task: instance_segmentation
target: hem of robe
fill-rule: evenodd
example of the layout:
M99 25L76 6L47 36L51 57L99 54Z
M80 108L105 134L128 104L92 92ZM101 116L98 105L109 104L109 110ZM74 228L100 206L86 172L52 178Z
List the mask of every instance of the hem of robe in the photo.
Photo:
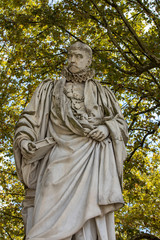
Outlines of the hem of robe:
M101 210L101 214L98 214L94 216L87 217L82 224L78 229L74 229L74 231L67 234L66 235L57 237L57 233L56 236L46 237L27 237L26 240L61 240L71 237L79 231L84 225L88 220L98 217L102 217L108 214L109 213L116 211L122 207L124 206L124 202L114 202L116 203L111 203L106 206L107 205L100 205Z

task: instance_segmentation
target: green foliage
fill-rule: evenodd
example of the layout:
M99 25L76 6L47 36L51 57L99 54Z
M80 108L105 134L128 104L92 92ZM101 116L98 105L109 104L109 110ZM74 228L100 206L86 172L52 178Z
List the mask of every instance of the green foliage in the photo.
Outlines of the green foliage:
M1 203L0 201L1 209L0 217L1 219L1 237L0 239L22 239L24 234L21 212L21 204L24 196L23 195L23 187L19 182L16 175L16 171L15 166L11 163L9 158L5 158L5 161L1 156L2 166L0 166L1 178L1 184L2 188L1 193Z
M130 140L127 146L128 152L128 157L125 163L124 186L124 196L126 204L122 210L116 213L117 236L118 240L155 239L160 238L158 213L159 213L159 175L158 139L160 96L159 70L160 66L160 23L159 14L160 4L155 0L136 0L128 1L122 0L118 1L110 0L71 0L53 1L39 0L1 0L0 5L0 43L1 95L0 102L1 136L1 167L2 179L1 186L2 202L1 206L2 232L2 239L23 239L23 226L21 216L21 202L23 198L23 187L17 179L14 164L12 146L15 124L20 114L30 99L39 82L48 77L57 80L66 59L67 46L76 40L82 41L89 44L93 50L93 66L97 72L96 77L101 81L103 85L107 85L112 89L120 103L129 127Z
M157 153L150 157L144 157L143 152L137 152L132 159L132 162L128 162L125 164L124 187L124 193L125 205L122 210L116 213L117 236L117 240L134 239L139 232L147 232L156 236L159 237L159 213L160 209L159 202L160 189L159 188L159 170L157 165L157 161L160 161L160 155ZM146 151L148 149L143 149ZM136 166L134 165L136 161Z

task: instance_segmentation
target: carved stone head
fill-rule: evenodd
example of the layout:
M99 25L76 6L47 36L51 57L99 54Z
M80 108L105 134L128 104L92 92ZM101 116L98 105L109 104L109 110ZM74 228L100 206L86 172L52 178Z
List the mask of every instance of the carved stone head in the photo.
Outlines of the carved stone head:
M68 68L70 72L74 73L78 73L83 71L88 68L91 64L92 60L92 51L90 47L86 44L79 42L77 42L75 43L69 47L68 52Z

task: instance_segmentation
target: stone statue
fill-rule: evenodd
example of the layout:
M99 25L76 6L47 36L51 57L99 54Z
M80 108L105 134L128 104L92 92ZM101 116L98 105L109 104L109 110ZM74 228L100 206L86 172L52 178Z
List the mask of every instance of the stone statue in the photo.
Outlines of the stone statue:
M68 50L68 66L63 69L61 77L56 82L49 79L43 81L37 88L33 95L31 100L20 117L16 127L14 145L14 150L17 172L20 180L24 183L26 194L23 204L23 215L27 240L115 240L114 217L114 211L122 207L124 203L122 195L122 180L123 162L126 157L125 144L128 138L127 125L124 119L119 106L112 92L108 88L101 85L98 81L94 79L94 71L90 67L92 60L92 49L87 45L80 42L75 42Z

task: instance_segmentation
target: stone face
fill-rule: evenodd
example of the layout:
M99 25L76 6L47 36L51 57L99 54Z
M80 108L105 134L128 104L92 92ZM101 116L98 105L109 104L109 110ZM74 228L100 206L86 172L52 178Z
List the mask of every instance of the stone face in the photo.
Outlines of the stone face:
M68 66L62 71L62 75L59 80L54 82L49 79L42 82L35 91L30 102L24 111L16 127L14 145L14 150L17 172L20 180L24 183L26 190L26 195L23 205L23 213L26 235L26 239L38 240L63 240L61 239L90 240L111 240L115 240L114 223L114 211L123 206L122 185L122 178L123 162L126 156L125 145L128 138L127 126L122 114L119 106L113 94L107 87L103 87L94 78L94 71L90 68L92 53L90 47L84 44L77 42L70 47L68 51L69 53Z

